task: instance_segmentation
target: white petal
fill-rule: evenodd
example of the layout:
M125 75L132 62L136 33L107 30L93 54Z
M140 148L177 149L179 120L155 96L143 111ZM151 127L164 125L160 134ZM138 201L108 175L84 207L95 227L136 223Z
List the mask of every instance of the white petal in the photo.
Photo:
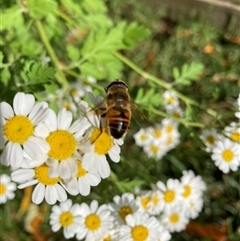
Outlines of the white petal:
M63 179L70 179L75 173L76 172L72 173L71 170L71 169L68 163L68 161L62 160L64 161L60 161L58 166L58 170L59 176Z
M44 138L44 139L49 135L51 131L46 124L47 123L40 123L39 125L35 127L34 131L34 135L38 137Z
M48 204L52 205L56 203L57 199L56 190L55 191L55 186L46 186L46 189L45 198Z
M69 111L68 111L64 108L60 110L57 117L58 129L62 129L66 130L70 127L72 120L72 113Z
M88 183L92 186L97 186L100 182L101 181L100 177L96 174L94 174L88 173L87 175L87 179Z
M51 109L49 109L48 118L44 121L48 127L50 131L54 131L57 130L57 117L55 112Z
M79 189L79 193L84 196L85 196L89 195L90 191L90 186L86 179L84 178L79 178L78 183Z
M6 102L1 102L0 105L0 116L6 119L8 119L14 116L14 113L12 107Z
M46 164L50 166L48 173L48 174L50 178L54 178L59 177L58 169L58 165L59 165L58 161L52 161L52 163L51 163L52 165L49 165L49 161L54 159L48 159L46 162Z
M67 195L65 191L62 186L61 187L58 183L57 185L56 183L55 188L57 196L57 200L60 202L63 202L67 200Z
M33 180L31 180L19 185L18 186L19 189L21 189L25 188L29 186L32 186L38 183L39 182L35 179Z
M41 142L41 140L37 138L32 136L33 137L30 137L28 141L27 141L23 144L24 150L31 159L35 159L38 160L42 159L43 155L47 153L43 153L43 151L42 149L44 146L41 148L41 147L38 143L46 144L45 148L47 148L48 144L43 140Z
M45 195L45 186L43 184L39 183L35 188L32 194L32 202L36 204L40 204L43 200Z
M11 177L14 182L16 182L21 183L31 179L34 178L35 175L34 170L30 169L18 169L16 170L11 173Z
M7 151L8 153L6 158L8 158L8 161L12 167L17 168L21 167L21 166L23 162L23 151L21 146L19 145L21 144L14 143L14 144L9 142L5 148L5 149L9 149Z
M98 166L99 164L98 174L99 174L101 178L106 178L110 176L110 167L107 161L105 156L99 156L99 160L97 160Z
M35 101L35 99L33 95L29 94L25 94L21 92L18 92L15 96L13 101L13 105L14 111L17 115L22 115L27 116L34 105Z
M45 102L42 102L38 103L34 106L29 115L29 117L34 124L35 125L37 125L42 122L47 118L49 112L48 111L48 104Z

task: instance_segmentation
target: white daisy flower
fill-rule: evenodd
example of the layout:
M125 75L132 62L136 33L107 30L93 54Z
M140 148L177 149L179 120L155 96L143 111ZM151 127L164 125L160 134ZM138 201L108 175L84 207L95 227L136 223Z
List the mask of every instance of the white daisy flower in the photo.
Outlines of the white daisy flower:
M119 241L119 228L117 227L114 228L108 231L107 235L105 235L105 237L99 241Z
M5 102L0 103L1 122L0 131L0 148L3 148L3 152L1 158L1 164L18 168L22 165L24 157L40 161L37 163L39 164L43 163L47 152L49 151L49 145L45 141L40 138L35 136L35 130L39 125L39 124L45 120L49 112L48 105L46 102L42 102L35 104L35 100L34 96L30 94L25 94L20 92L15 95L13 102L13 109L9 104Z
M169 135L168 133L165 141L165 145L168 152L169 151L177 146L180 142L180 134L178 130L176 129L174 129Z
M75 102L78 104L82 97L83 97L87 94L85 93L92 92L92 87L83 83L83 81L79 79L77 79L76 82L72 83L71 84L71 94L73 97Z
M165 118L162 120L162 127L163 131L167 132L165 133L169 135L176 130L177 130L178 126L178 122L175 121L171 119Z
M231 171L229 170L236 171L237 171L240 164L240 151L239 144L236 143L232 141L227 138L221 138L221 139L217 141L215 146L212 150L212 154L211 157L215 164L221 171L225 173L229 173Z
M164 205L164 203L162 199L163 199L163 196L161 192L157 190L151 192L151 198L148 204L148 211L150 215L159 215L163 209Z
M229 126L225 127L224 131L227 136L234 142L236 142L240 144L240 123L232 122Z
M78 226L80 227L76 236L77 239L81 240L85 238L85 241L87 241L100 240L104 238L113 227L113 218L111 215L111 213L106 204L99 206L97 201L93 200L89 207L86 203L82 203L80 206L80 211L81 215L83 218L81 224Z
M79 204L76 204L72 205L72 200L69 199L64 202L60 203L58 207L58 205L54 205L52 208L52 212L50 215L50 222L51 228L53 232L57 232L61 228L63 228L63 234L66 239L73 238L76 233L80 230L80 226L82 222L83 217L81 216L80 215Z
M160 236L160 225L158 221L155 217L151 216L149 217L148 213L143 213L137 212L132 215L130 214L126 216L126 225L124 225L120 226L120 237L119 241L151 241L155 240L157 241Z
M217 133L216 129L212 129L214 128L208 130L204 130L200 136L200 138L207 147L206 151L209 152L211 152L212 149L215 145L217 141L220 137L219 133Z
M37 184L32 194L32 202L36 204L40 204L44 199L45 197L46 202L51 205L56 203L56 201L57 201L61 202L66 201L67 197L66 191L64 189L59 183L62 179L59 177L51 178L49 175L49 171L50 167L45 164L45 163L37 167L29 169L25 168L21 169L18 169L12 172L11 176L13 181L20 183L21 184L17 187L20 189Z
M170 209L175 205L182 201L183 186L182 185L177 179L168 179L166 185L163 182L159 181L156 184L157 188L161 191L163 195L164 209Z
M176 118L182 118L184 115L182 108L179 106L174 106L176 107L171 107L166 109L166 113Z
M187 198L193 195L202 195L202 192L206 190L206 185L204 181L203 181L201 176L195 176L194 172L191 170L187 170L189 171L184 170L183 172L183 176L181 178L181 182L183 186L184 189L183 196Z
M159 239L156 241L170 241L171 239L171 235L168 230L163 227L161 226L163 225L159 225L163 228L160 230Z
M69 193L72 195L76 195L80 193L81 195L86 196L90 194L91 186L97 186L100 182L101 180L98 174L96 173L91 173L82 167L82 163L80 159L79 159L75 162L77 162L77 167L75 177L74 177L69 180L65 180L61 182L61 183L68 192Z
M125 193L121 195L123 196L118 196L118 195L113 198L113 203L108 204L113 216L116 223L117 224L125 224L125 218L128 214L132 214L138 211L139 209L138 205L137 205L133 194L131 193Z
M148 130L147 132L146 129L141 128L138 132L133 135L134 139L135 139L136 145L140 146L141 147L148 145L152 138L150 134L149 136Z
M80 149L83 153L82 164L83 168L84 168L90 172L97 172L101 178L105 178L109 177L110 173L110 167L108 163L106 157L106 153L114 163L118 163L120 160L120 149L119 145L123 144L123 139L115 139L104 129L97 128L93 128L91 132L90 130L85 136L83 142L80 147Z
M143 192L139 194L136 198L136 202L139 208L139 211L142 212L147 212L148 214L149 210L149 207L151 199L151 193L152 195L151 191L141 191Z
M194 196L189 199L188 200L188 207L186 207L185 211L185 215L192 219L193 219L197 218L199 214L202 210L204 203L202 196Z
M165 210L161 217L161 222L165 228L169 230L171 233L174 232L179 232L185 229L189 221L188 217L185 215L185 211L184 208L179 205L173 205L171 209Z
M175 93L170 91L166 91L163 93L164 103L163 101L164 106L166 109L170 108L174 108L178 106L179 106L179 100Z
M190 170L188 171L183 171L183 175L181 178L181 182L183 186L184 190L182 194L183 199L183 203L182 203L185 207L186 215L191 218L195 218L197 217L199 212L200 212L203 205L202 192L206 190L206 185L205 183L200 176L195 176L194 172Z
M49 177L60 177L65 180L68 180L74 176L77 169L77 164L76 160L78 157L78 151L80 140L87 129L92 125L88 122L87 118L83 117L77 120L71 125L72 119L72 113L65 109L61 109L57 116L54 111L50 110L49 118L36 129L37 135L45 139L49 145L50 149L48 153L48 158L45 163L50 167L49 172Z
M153 157L157 159L155 160L160 160L167 152L168 150L164 144L164 142L163 140L159 140L155 138L151 140L149 144L143 147L144 152L147 154L148 158L152 158Z
M16 184L12 182L11 183L11 179L7 174L3 174L1 175L0 176L0 204L7 203L5 202L9 199L10 200L14 198L15 197L15 193L14 192L16 189Z

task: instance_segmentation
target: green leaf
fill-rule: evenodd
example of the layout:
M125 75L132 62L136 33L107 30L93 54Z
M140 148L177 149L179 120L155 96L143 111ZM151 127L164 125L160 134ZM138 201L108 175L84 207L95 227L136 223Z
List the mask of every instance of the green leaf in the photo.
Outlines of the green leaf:
M105 13L107 12L107 8L103 1L101 0L93 0L95 1L89 0L83 0L81 3L82 8L87 12L90 13Z
M125 180L127 181L116 181L115 184L120 191L122 192L126 192L128 191L133 192L135 187L139 187L143 185L144 181L138 180L133 180L129 181Z
M180 72L178 68L176 67L174 67L173 70L173 75L174 79L175 79L179 78L180 74Z
M50 84L50 79L51 81L54 77L56 71L55 69L51 67L47 67L47 66L40 63L36 63L32 61L26 64L23 71L21 73L22 80L26 83L25 85L34 90L43 90L44 88L44 84Z
M51 14L57 9L57 5L56 1L52 0L28 0L27 3L28 8L30 16L35 19L40 19L49 15L50 14Z
M1 66L0 67L2 67L4 55L3 54L1 50L0 52L0 62Z
M129 48L134 46L138 42L142 40L144 38L150 35L150 33L149 29L148 29L143 26L139 25L135 22L129 24L126 29L124 33L124 36L123 41L126 46L127 47Z
M10 72L8 68L4 68L4 70L3 68L0 74L1 78L1 82L6 86L7 86L7 84L11 76Z
M75 61L79 59L80 55L79 49L78 49L72 45L67 45L66 49L68 54L68 57L73 61Z
M194 79L195 82L198 78L199 80L199 76L202 72L204 68L204 66L200 63L196 63L194 62L190 64L191 65L185 64L183 65L181 71L178 70L180 69L174 68L173 71L173 75L175 79L176 84L181 84L187 86L189 86Z
M2 10L1 17L2 21L1 22L1 31L8 29L10 29L14 27L17 28L23 25L23 17L22 12L24 11L17 6L13 6L12 8L7 9L3 11Z

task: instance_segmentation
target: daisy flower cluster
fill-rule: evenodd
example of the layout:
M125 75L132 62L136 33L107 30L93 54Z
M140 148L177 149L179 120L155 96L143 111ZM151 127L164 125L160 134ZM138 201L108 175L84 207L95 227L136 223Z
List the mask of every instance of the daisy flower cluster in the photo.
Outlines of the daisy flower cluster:
M240 165L240 126L237 122L233 122L224 128L224 135L219 133L214 129L204 130L200 136L201 139L206 146L205 150L211 154L211 158L214 162L214 163L221 171L225 173L229 173L230 171L234 171L234 172L238 170Z
M180 134L178 130L178 122L173 120L169 118L165 118L158 125L157 123L153 129L152 127L146 128L142 128L134 135L135 143L142 148L149 158L153 157L159 160L169 151L175 148L179 144L180 140ZM164 102L163 100L163 105L165 109L166 113L176 118L180 118L183 117L183 112L180 106L178 97L174 93L170 91L165 91L163 94Z
M28 186L36 185L32 194L32 201L37 204L41 203L44 199L50 204L55 204L57 201L62 202L67 200L67 193L74 195L80 194L84 196L88 195L92 186L96 186L100 183L101 179L109 177L110 173L110 167L106 156L116 163L120 161L120 149L119 145L124 144L122 139L115 140L105 129L100 129L100 121L93 110L89 117L86 115L80 116L77 120L73 121L72 113L63 108L57 114L50 108L46 102L41 102L35 103L35 99L33 95L20 92L16 94L13 100L13 107L6 102L0 102L0 109L1 114L0 123L0 148L4 150L0 159L2 165L9 166L14 170L11 174L12 180L19 183L18 188L22 189ZM82 101L82 105L87 109L91 109L86 103ZM96 102L101 98L90 97ZM94 118L94 123L89 120Z
M184 171L180 180L174 179L169 179L166 184L160 181L156 183L154 190L144 192L136 196L131 193L124 193L120 196L115 196L112 203L104 204L100 206L95 199L89 205L85 203L77 204L73 205L71 199L58 205L53 206L50 216L50 222L52 230L57 233L62 227L64 237L67 239L75 236L77 240L94 241L165 241L171 240L171 233L184 230L190 219L196 218L200 212L203 206L203 200L202 196L203 192L207 187L201 177L196 175L191 171Z
M144 128L146 129L141 128L136 134L134 134L135 143L142 148L149 158L154 157L152 158L156 158L156 160L160 160L166 153L174 148L179 144L180 140L180 134L178 130L178 123L172 119L164 118L161 123L157 124L154 129L150 127L151 128Z

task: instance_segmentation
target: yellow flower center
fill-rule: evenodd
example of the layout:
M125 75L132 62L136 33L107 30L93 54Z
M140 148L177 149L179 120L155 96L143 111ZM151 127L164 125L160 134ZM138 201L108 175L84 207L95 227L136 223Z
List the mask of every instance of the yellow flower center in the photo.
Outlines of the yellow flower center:
M88 172L87 173L87 169L86 171L82 166L82 162L80 161L78 161L77 164L77 169L78 167L76 176L77 178L85 176Z
M173 137L172 136L168 136L167 138L166 145L168 146L172 144L173 142Z
M28 117L24 116L17 115L7 120L4 126L4 133L6 136L7 140L12 142L22 144L32 135L34 131L34 127L32 122L31 121Z
M111 148L113 144L113 140L111 136L107 133L105 129L102 130L102 132L99 128L95 128L92 133L90 139L91 143L95 144L94 145L94 149L95 153L99 154L100 155L104 155L108 153Z
M66 110L70 110L70 103L69 102L65 102L64 104L63 102L63 106Z
M155 145L152 145L150 148L151 152L153 153L157 153L159 149L159 147Z
M148 238L149 232L147 228L145 226L141 225L136 225L138 226L133 227L131 231L131 235L133 240L136 241L144 241Z
M170 133L171 132L173 131L173 126L171 125L167 125L166 128L166 132Z
M72 224L73 222L74 217L73 216L71 212L67 211L65 212L63 212L60 216L59 220L61 225L63 226L61 227L66 227Z
M96 230L100 227L101 223L101 220L99 216L93 213L91 214L90 214L86 217L85 222L86 227L90 230L92 231Z
M153 194L151 199L154 205L157 205L158 204L160 200L157 194Z
M108 235L102 240L105 241L111 241L111 239L110 235Z
M122 206L119 210L119 212L118 210L119 215L122 219L123 220L125 221L125 217L129 214L132 214L133 212L133 211L130 206Z
M73 155L76 148L76 144L77 144L76 140L73 134L65 130L58 130L51 132L47 138L46 139L50 146L50 150L48 154L48 155L54 159L61 161L61 160L66 159L72 156Z
M169 218L172 223L177 223L179 220L179 215L176 213L172 213L174 214L171 214Z
M73 89L75 88L71 89L71 95L74 96L78 96L78 92L77 89Z
M231 133L230 139L231 137L232 141L237 142L239 142L240 140L240 131L236 132Z
M45 185L54 185L58 183L61 179L59 177L55 178L51 178L48 176L49 166L48 167L45 163L35 168L35 173L36 179L37 179L39 183L41 183Z
M179 118L181 117L181 114L179 112L175 111L173 114L174 117Z
M142 134L140 137L141 140L144 141L148 138L147 137L145 134Z
M0 184L0 195L4 195L5 194L7 190L5 185L1 183Z
M173 201L175 198L175 192L171 190L167 190L164 194L164 198L165 202L169 203Z
M191 194L191 187L189 185L185 185L184 187L184 191L182 195L186 198Z
M150 202L150 198L148 197L143 197L141 200L141 204L144 209L146 210L147 208L148 203Z
M170 104L172 104L174 102L174 98L171 96L170 95L167 99L167 103Z
M156 129L154 133L154 134L156 138L160 138L162 135L162 130L158 129Z
M209 135L208 137L207 135L206 141L208 144L213 145L214 144L216 140L214 136L213 135Z
M231 151L233 150L227 149L222 152L222 156L225 162L226 161L227 162L231 162L234 157L234 153Z

